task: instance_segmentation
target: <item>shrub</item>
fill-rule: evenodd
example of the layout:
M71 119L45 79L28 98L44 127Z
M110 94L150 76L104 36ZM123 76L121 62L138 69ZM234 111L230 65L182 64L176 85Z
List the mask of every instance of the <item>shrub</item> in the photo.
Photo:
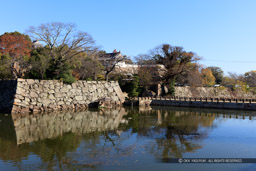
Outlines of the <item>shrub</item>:
M134 76L131 87L131 92L129 92L129 96L132 97L138 97L139 93L139 77L138 76Z

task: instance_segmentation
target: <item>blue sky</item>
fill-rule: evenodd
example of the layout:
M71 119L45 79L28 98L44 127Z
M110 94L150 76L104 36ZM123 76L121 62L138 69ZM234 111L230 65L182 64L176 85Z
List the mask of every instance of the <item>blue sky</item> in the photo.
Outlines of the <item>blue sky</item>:
M252 70L256 70L256 53L253 52L256 48L256 0L72 0L7 0L0 0L1 8L0 12L1 20L0 34L7 32L15 31L24 32L30 26L37 26L43 23L54 22L75 23L78 30L85 31L92 35L98 45L108 52L112 52L115 49L120 50L122 53L132 57L142 53L146 53L151 49L161 44L166 43L176 46L182 46L185 50L195 52L204 59L199 62L207 66L218 66L222 68L226 74L229 72L235 72L239 74Z

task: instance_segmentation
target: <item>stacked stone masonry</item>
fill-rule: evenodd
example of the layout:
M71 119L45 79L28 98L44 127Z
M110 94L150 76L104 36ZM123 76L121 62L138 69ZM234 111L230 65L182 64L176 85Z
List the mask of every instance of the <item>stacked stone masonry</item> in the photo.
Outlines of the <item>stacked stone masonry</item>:
M118 83L113 81L109 82L103 81L77 81L72 84L65 84L61 81L57 80L44 80L22 79L17 79L17 83L10 86L12 90L3 89L0 91L8 91L7 95L8 94L13 94L14 97L7 99L12 102L12 108L11 113L22 113L33 112L33 113L58 110L71 109L87 108L89 104L96 102L101 99L105 98L109 98L112 104L117 105L121 105L124 101L124 97ZM4 101L5 96L1 95L2 100ZM10 103L7 107L11 108ZM0 83L2 85L3 80ZM16 91L14 90L16 85Z

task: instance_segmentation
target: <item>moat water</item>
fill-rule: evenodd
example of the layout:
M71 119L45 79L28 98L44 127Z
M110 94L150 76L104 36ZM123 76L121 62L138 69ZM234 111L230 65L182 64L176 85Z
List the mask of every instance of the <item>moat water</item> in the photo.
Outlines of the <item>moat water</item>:
M222 164L195 164L173 163L165 163L166 159L185 158L256 158L256 112L242 111L222 110L168 107L154 107L150 108L121 108L101 111L99 110L94 110L75 112L63 112L40 115L17 115L13 116L4 114L0 114L0 170L256 170L256 163Z

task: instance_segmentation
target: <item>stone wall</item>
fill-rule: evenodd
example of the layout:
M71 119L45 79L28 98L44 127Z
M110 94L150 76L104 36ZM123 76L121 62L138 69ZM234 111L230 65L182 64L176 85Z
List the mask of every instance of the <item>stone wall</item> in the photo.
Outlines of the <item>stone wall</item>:
M184 87L175 87L175 96L182 97L200 97L219 98L256 98L256 95L250 92L245 92L241 90L237 89L236 91L231 91L230 89L222 87L192 87L186 86Z
M15 85L15 81L9 81L8 83L0 82L1 90L4 94L1 94L1 99L4 103L1 108L10 108L10 105L13 105L11 113L24 113L33 112L33 113L45 111L52 111L57 110L86 108L90 104L98 101L103 98L109 98L112 104L117 105L121 105L124 101L124 97L118 83L113 81L111 82L99 81L101 82L93 81L77 81L72 84L64 84L63 82L56 80L44 80L22 79L18 79ZM9 87L6 85L10 85Z

